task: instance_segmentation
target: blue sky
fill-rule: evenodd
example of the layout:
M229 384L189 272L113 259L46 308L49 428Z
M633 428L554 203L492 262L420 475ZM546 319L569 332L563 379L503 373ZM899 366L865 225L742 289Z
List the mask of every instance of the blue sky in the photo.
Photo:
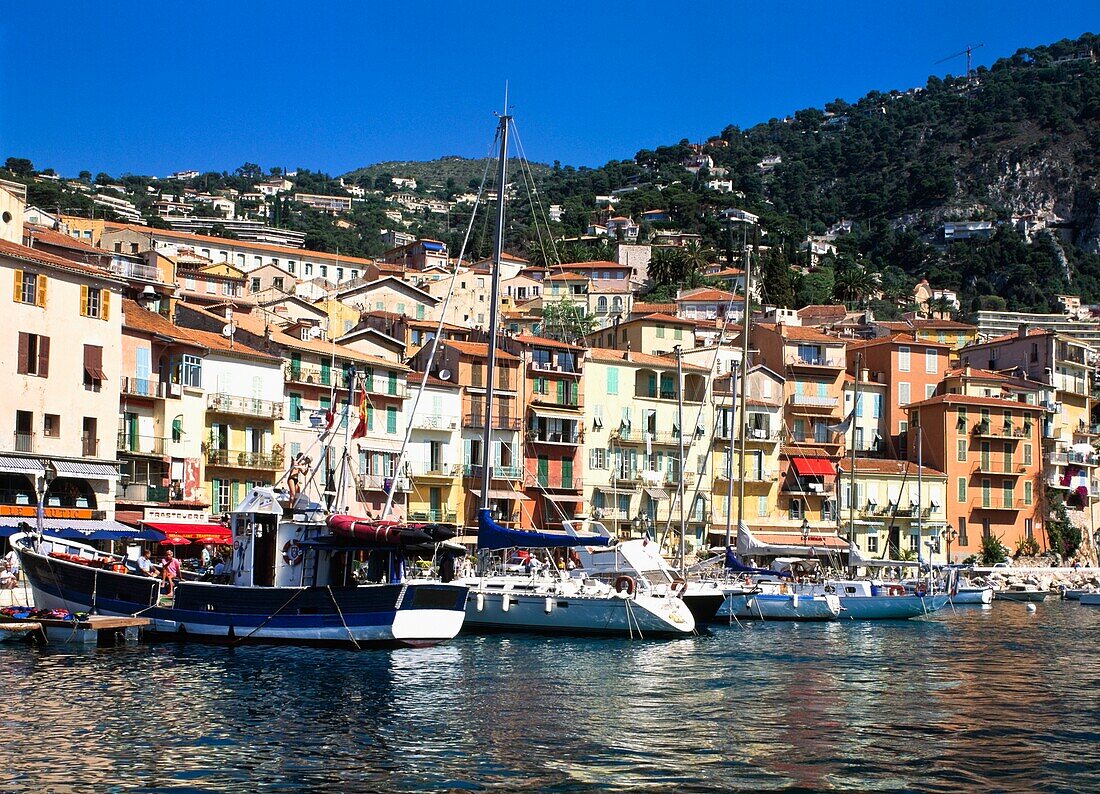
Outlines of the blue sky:
M1096 2L867 2L675 3L477 2L300 2L236 0L62 2L8 4L0 25L0 157L24 156L69 176L83 170L162 175L179 169L231 170L244 162L322 170L335 174L382 160L485 154L506 79L525 150L531 160L593 166L683 138L702 140L731 123L746 126L840 97L853 101L869 90L921 86L930 73L963 72L964 58L936 66L934 62L973 43L985 43L974 55L977 66L1019 49L1079 35L1097 26Z

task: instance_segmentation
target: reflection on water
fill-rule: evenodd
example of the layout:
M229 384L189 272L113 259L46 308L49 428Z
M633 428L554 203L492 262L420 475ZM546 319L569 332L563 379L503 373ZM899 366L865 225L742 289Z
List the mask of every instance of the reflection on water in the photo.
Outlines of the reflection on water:
M436 648L370 652L159 645L83 650L0 645L4 708L0 710L0 790L53 788L225 790L249 786L269 790L331 788L584 790L628 787L669 790L796 787L957 790L962 787L1097 789L1100 765L1093 757L1100 716L1100 666L1093 661L1100 611L1053 601L1029 615L1023 605L1005 604L901 624L858 623L722 626L703 636L662 643L512 636L466 637Z

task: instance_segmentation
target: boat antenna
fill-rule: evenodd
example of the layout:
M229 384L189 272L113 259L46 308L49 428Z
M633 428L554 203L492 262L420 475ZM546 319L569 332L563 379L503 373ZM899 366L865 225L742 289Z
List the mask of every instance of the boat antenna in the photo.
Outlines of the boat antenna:
M495 388L495 366L496 362L500 279L505 215L505 191L507 175L507 158L510 115L508 115L508 87L506 81L503 113L499 115L500 151L498 168L496 224L492 264L488 343L486 394L485 401L485 421L482 448L482 488L480 506L483 511L489 509L489 498L492 479L492 434L493 404Z

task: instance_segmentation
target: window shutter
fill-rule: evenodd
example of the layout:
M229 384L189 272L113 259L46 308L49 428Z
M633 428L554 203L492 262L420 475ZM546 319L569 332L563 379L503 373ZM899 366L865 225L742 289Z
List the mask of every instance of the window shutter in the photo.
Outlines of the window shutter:
M83 316L88 316L88 285L80 285L80 314Z
M106 289L101 289L101 314L100 319L107 321L110 315L111 295L110 291Z
M15 302L22 302L22 288L23 270L17 269L12 272L14 272L14 279L13 298Z
M49 359L50 341L49 337L39 336L38 341L38 353L37 372L40 377L48 377L49 369Z
M37 275L37 305L44 308L46 307L47 295L47 277L44 275Z
M24 332L19 332L18 341L18 351L17 374L27 374L29 367L28 355L29 351L29 335Z

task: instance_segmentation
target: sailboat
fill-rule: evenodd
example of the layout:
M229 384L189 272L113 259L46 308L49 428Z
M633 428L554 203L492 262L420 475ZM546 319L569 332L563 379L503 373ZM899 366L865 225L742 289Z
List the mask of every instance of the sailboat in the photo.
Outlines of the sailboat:
M161 596L160 583L132 567L124 557L103 552L89 545L38 532L25 532L11 537L38 607L117 616L141 616L151 620L147 633L183 640L228 643L276 643L354 646L386 645L427 646L455 637L465 618L466 585L405 577L404 566L407 555L431 550L434 540L428 532L358 521L339 509L334 513L308 496L309 482L293 501L274 487L254 487L230 514L233 552L228 583L180 580L171 597ZM325 429L318 440L331 446L334 431ZM352 377L348 405L353 404L356 384Z
M615 543L609 533L549 532L528 532L504 526L493 519L490 508L492 466L483 467L478 517L478 574L463 581L471 588L466 603L466 628L476 630L510 630L635 636L682 635L695 631L695 617L675 590L654 587L645 577L624 574L609 583L579 570L571 572L558 569L551 561L549 550L565 551L586 547L606 547ZM507 178L507 160L510 123L506 102L497 127L500 140L496 221L491 280L487 370L482 451L493 449L493 420L500 281ZM506 570L510 553L522 553L527 570L524 574ZM545 565L537 557L543 554Z

